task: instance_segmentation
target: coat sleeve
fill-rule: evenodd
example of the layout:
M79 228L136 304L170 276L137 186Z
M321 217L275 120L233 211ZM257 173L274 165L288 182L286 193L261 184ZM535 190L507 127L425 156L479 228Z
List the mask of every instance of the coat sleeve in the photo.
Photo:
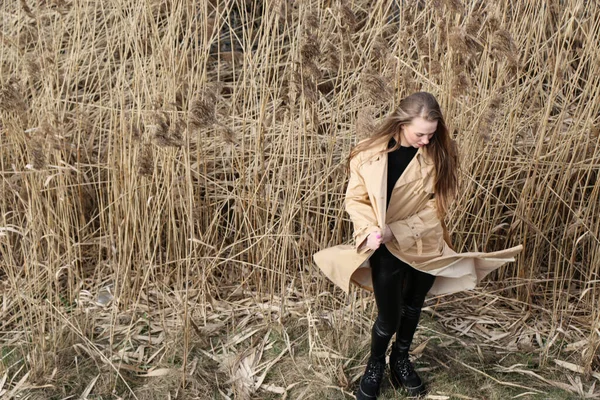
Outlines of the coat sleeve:
M369 250L366 246L366 239L370 233L377 231L382 232L377 223L377 219L371 202L369 198L367 189L363 178L358 169L359 156L355 156L350 162L350 174L345 199L345 208L350 217L354 227L354 231L353 236L357 253L364 253Z

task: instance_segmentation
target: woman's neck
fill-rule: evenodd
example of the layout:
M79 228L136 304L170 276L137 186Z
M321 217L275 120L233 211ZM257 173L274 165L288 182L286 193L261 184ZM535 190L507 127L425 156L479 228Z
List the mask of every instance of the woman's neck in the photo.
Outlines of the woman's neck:
M394 136L394 140L398 143L400 143L400 146L403 147L412 147L406 143L403 134L400 132L399 132L395 135Z

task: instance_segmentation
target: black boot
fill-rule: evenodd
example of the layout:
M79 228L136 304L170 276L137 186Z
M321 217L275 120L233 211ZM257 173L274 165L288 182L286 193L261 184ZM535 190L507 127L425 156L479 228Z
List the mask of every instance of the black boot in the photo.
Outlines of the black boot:
M376 399L379 393L381 382L382 382L386 364L385 363L385 358L370 358L367 364L365 372L360 381L359 386L356 392L356 400L371 400Z
M393 345L390 357L390 373L393 386L398 390L401 386L407 391L410 396L417 396L425 393L425 386L409 359L408 351L411 343L408 344L396 341Z

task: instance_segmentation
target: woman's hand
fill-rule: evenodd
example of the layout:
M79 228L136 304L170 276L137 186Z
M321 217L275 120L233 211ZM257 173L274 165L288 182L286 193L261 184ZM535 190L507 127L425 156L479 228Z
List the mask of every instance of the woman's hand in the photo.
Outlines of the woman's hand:
M382 243L386 243L393 239L394 237L389 225L386 224L384 230L383 236L382 239Z
M370 233L367 239L366 245L368 249L376 250L378 249L382 242L382 237L380 232L376 231L371 233Z

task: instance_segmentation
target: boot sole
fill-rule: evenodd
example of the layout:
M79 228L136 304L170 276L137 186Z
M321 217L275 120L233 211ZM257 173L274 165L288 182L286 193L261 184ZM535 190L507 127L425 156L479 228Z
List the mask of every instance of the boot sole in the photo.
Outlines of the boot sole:
M356 399L359 400L364 400L377 399L378 396L380 391L379 390L375 396L373 396L369 395L363 392L359 384L358 390L356 395Z
M420 386L413 387L405 386L400 380L394 373L391 373L391 382L393 387L397 390L403 389L404 390L411 396L419 396L425 394L426 390L425 391L425 386L422 382Z

